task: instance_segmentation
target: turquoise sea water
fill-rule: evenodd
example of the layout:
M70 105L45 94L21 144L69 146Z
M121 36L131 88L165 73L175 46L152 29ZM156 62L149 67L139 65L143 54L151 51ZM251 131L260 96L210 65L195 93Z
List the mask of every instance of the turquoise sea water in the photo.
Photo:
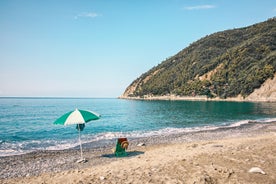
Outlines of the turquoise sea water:
M101 114L101 119L87 123L84 130L81 134L82 142L91 142L96 146L98 143L114 139L118 137L125 136L129 138L135 138L151 136L212 129L227 126L239 126L251 122L266 123L276 121L276 103L225 102L176 101L140 101L116 99L95 99L91 98L87 99L59 98L0 98L0 156L20 154L36 150L58 150L70 148L78 145L78 133L74 125L70 126L54 125L53 122L59 117L65 113L76 109L91 110Z

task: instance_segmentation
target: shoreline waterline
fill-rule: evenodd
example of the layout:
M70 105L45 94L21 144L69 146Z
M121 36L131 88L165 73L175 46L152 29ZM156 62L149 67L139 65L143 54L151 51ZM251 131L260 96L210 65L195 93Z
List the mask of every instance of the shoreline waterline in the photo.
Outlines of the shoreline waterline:
M222 129L237 128L251 124L260 124L271 123L276 122L276 118L269 118L271 119L253 120L247 120L237 121L230 123L218 125L211 125L191 127L175 128L169 127L162 129L150 131L143 131L121 132L106 132L94 135L82 135L82 139L82 143L84 147L93 149L97 149L103 147L109 147L116 142L117 137L127 137L132 140L147 139L153 137L159 137L174 136L180 134L184 134L197 133L207 131L219 131ZM69 143L67 142L63 143L53 139L55 145L43 147L43 144L50 145L49 140L43 141L31 141L27 143L19 143L22 144L39 144L42 146L35 149L25 150L20 150L6 149L0 150L0 158L8 156L22 155L34 152L45 151L58 151L74 149L79 149L79 143L77 139L77 134L74 134L75 138L74 143ZM1 144L6 144L2 142Z
M118 99L131 100L136 100L155 101L160 101L164 100L173 101L204 101L217 102L215 101L222 102L261 102L274 103L276 102L276 98L249 98L245 97L245 98L240 95L236 97L229 97L225 99L220 98L218 97L214 98L210 98L204 95L202 96L184 96L168 95L165 95L161 96L153 96L137 97L119 96Z

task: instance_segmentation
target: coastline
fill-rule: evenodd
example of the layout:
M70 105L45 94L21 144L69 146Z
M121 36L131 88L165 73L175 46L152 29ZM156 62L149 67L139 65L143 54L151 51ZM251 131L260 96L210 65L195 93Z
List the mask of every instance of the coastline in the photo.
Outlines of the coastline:
M275 73L273 78L272 79L270 78L265 81L260 88L255 89L249 96L245 97L241 96L243 95L238 95L237 97L233 97L224 99L218 98L220 97L213 98L209 98L205 95L197 96L180 96L173 94L164 95L160 96L146 95L143 97L129 97L129 95L134 93L132 92L136 90L136 87L132 88L130 89L132 90L126 90L119 98L118 96L119 99L140 100L164 100L195 101L214 101L243 102L276 102L276 73Z
M128 152L128 157L118 158L113 156L110 145L95 149L88 148L84 149L84 157L88 159L87 163L79 164L75 161L79 159L79 149L72 149L60 151L39 151L17 156L1 157L0 166L1 177L0 183L76 183L80 182L87 183L148 183L158 183L166 181L175 181L171 183L191 183L196 182L200 183L205 180L221 183L238 181L242 183L257 183L258 179L267 183L272 183L276 181L276 174L272 171L276 170L275 156L276 130L276 122L270 123L252 123L243 125L239 127L228 127L219 129L187 133L182 133L165 136L159 136L147 137L130 141L130 146ZM254 167L257 166L266 171L267 175L247 173L247 170L250 166ZM136 146L142 142L147 146Z
M184 96L168 95L165 95L161 96L152 96L138 97L134 97L122 96L118 97L119 99L134 100L149 100L147 101L156 100L162 100L181 101L216 101L235 102L276 102L276 98L275 97L269 98L271 97L263 97L261 98L257 97L255 98L251 96L244 98L240 95L239 96L230 98L222 99L218 97L214 98L208 98L208 97L203 95L201 96Z

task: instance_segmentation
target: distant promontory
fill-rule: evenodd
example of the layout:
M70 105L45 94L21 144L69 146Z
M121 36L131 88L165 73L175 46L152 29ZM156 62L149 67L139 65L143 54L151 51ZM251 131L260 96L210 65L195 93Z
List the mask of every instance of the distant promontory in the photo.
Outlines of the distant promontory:
M212 34L200 39L181 51L175 55L167 59L140 76L130 84L120 98L133 99L146 99L153 100L157 99L182 100L217 100L260 101L276 101L276 18L274 17L266 21L242 28L223 31Z

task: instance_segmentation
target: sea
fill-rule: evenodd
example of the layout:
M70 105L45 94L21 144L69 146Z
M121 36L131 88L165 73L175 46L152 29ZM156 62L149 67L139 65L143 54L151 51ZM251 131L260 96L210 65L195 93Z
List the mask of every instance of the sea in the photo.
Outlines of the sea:
M0 100L0 157L14 155L23 154L39 150L61 150L73 148L79 146L79 135L75 125L54 125L53 122L62 115L77 108L83 110L88 110L96 112L101 115L101 119L88 122L81 134L81 139L82 143L88 143L96 147L103 144L107 144L119 137L126 137L132 139L163 135L167 135L179 133L194 132L205 130L212 130L227 127L238 127L251 122L260 123L268 123L276 121L276 103L231 102L217 101L172 101L166 100L155 101L129 100L113 98L28 98L2 97Z

